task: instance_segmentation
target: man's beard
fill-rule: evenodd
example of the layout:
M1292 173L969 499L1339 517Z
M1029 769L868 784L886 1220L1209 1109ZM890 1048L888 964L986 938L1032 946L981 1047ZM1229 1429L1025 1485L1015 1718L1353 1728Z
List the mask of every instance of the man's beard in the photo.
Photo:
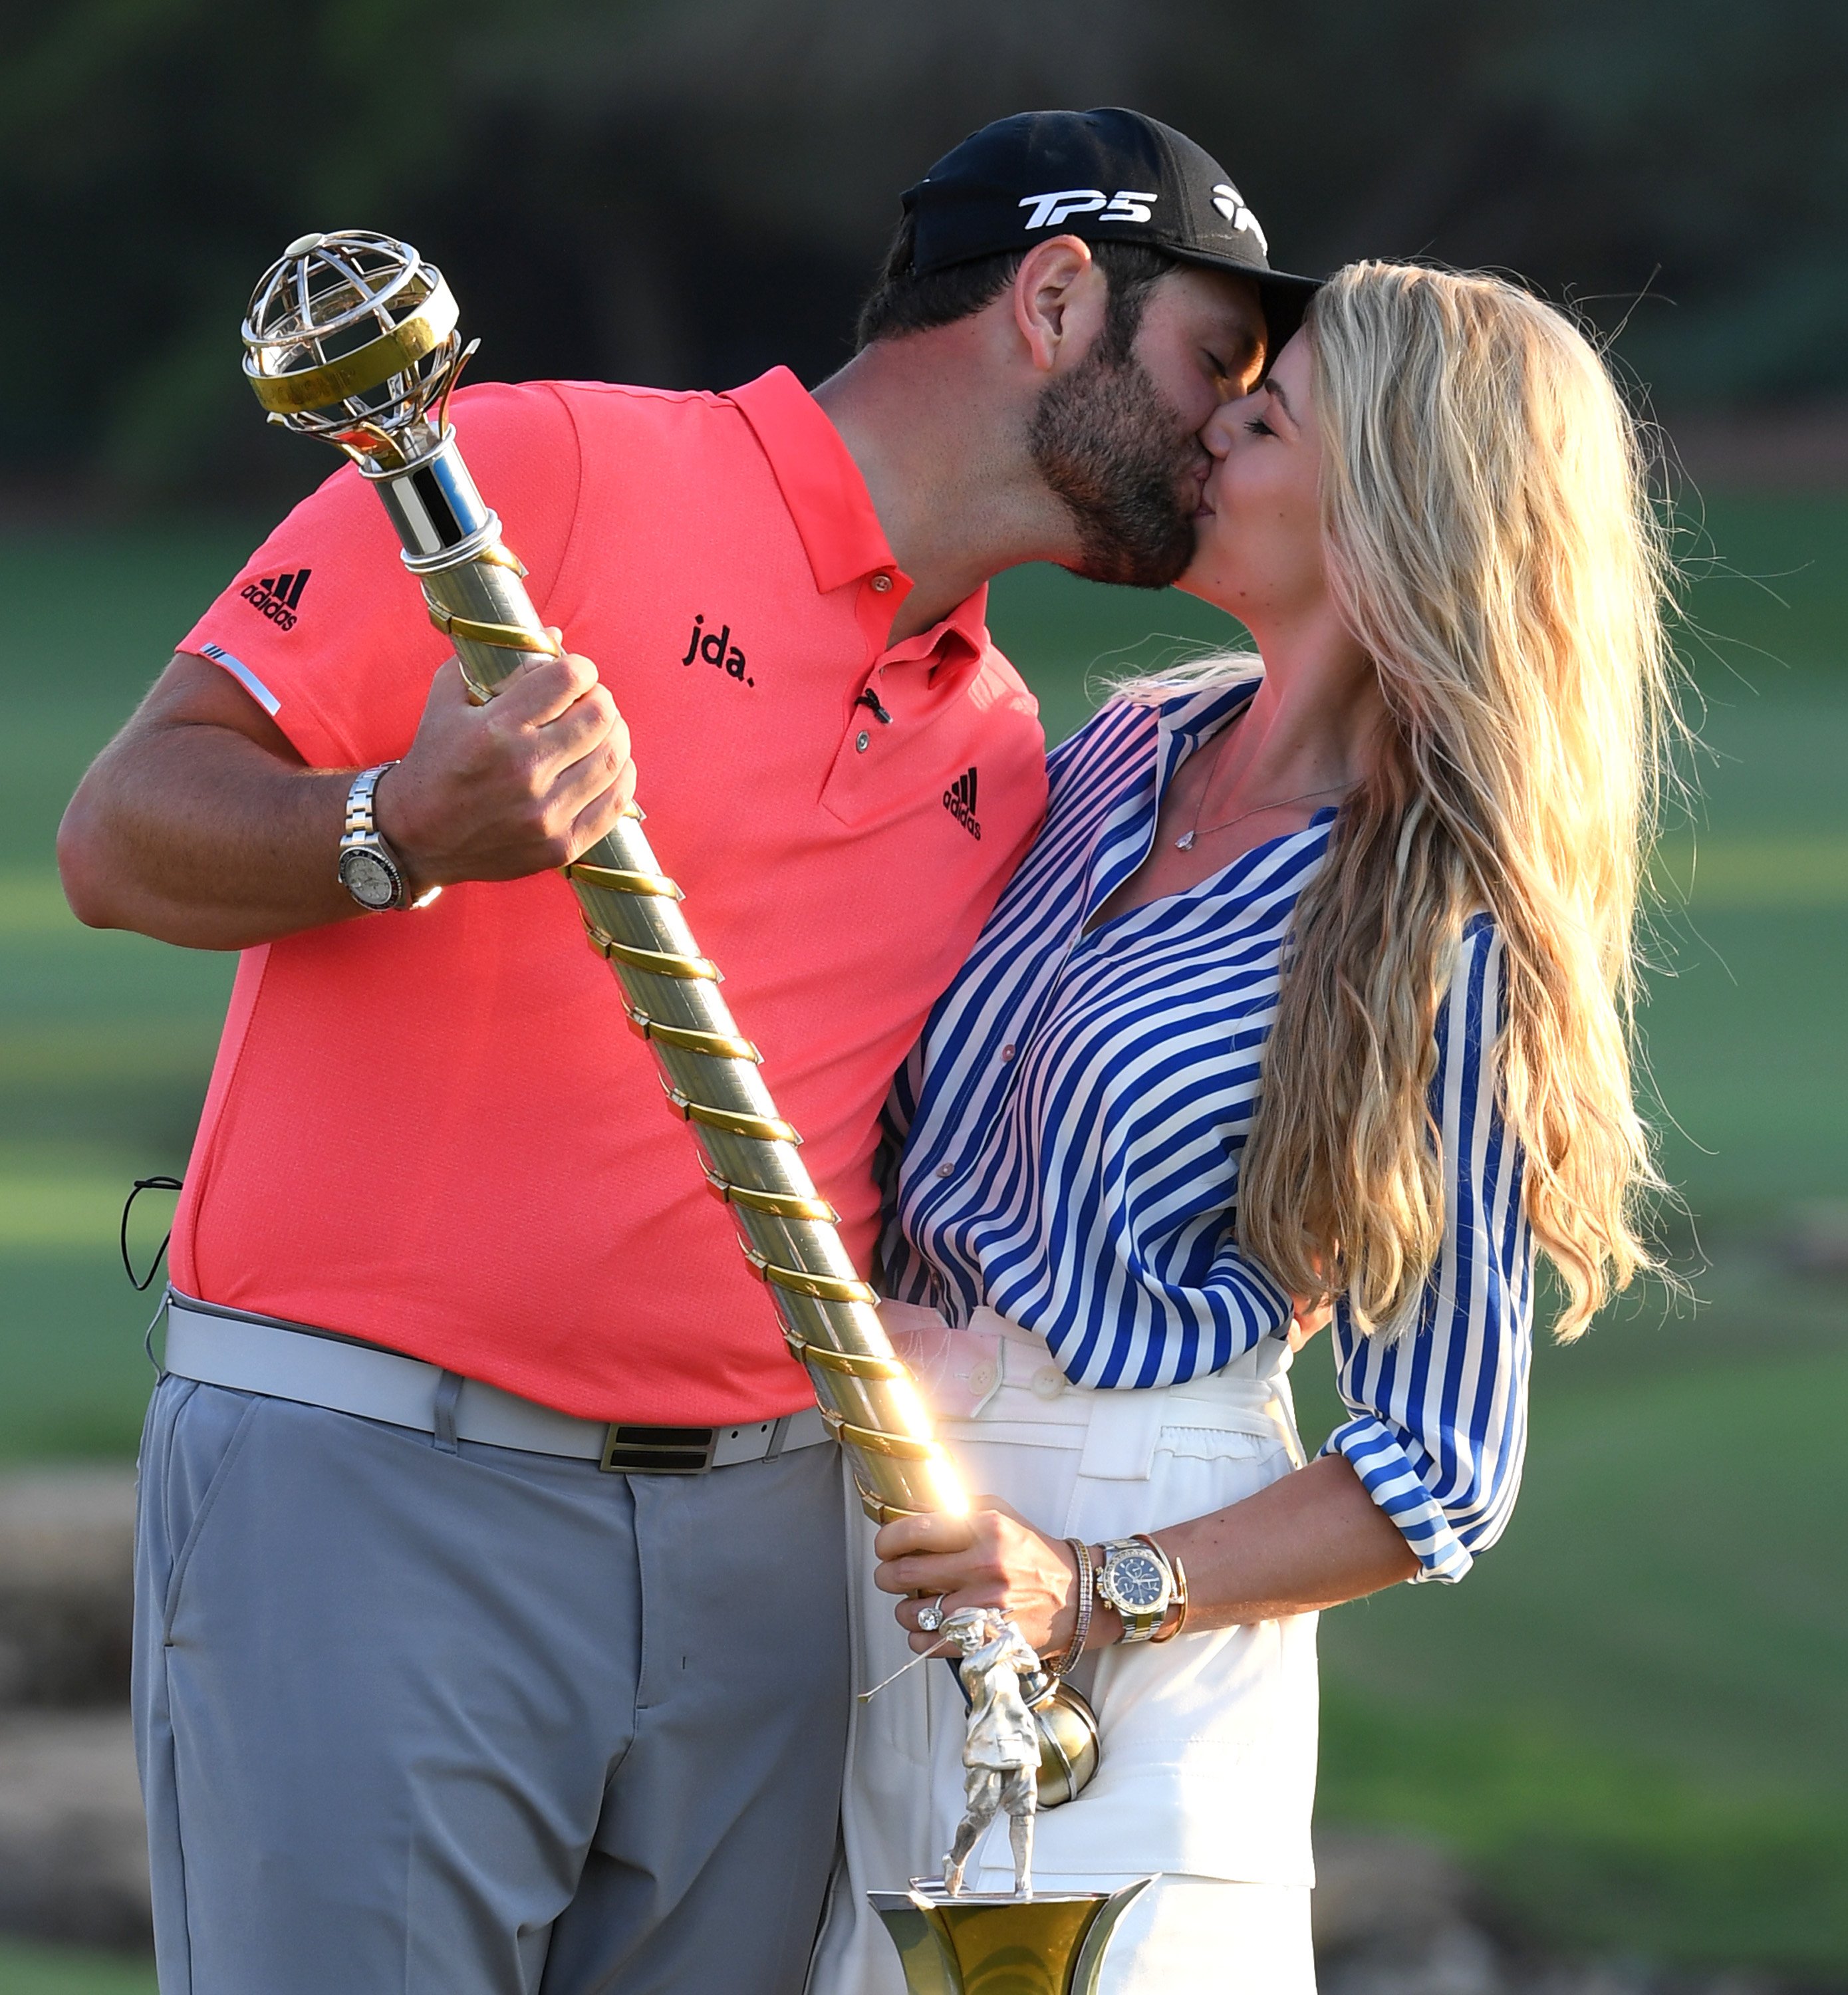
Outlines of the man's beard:
M1079 529L1080 558L1066 565L1089 579L1143 588L1163 588L1181 575L1194 553L1194 527L1187 474L1200 457L1201 446L1136 359L1107 360L1095 347L1070 373L1051 382L1042 393L1028 432L1032 458L1050 489L1066 503Z

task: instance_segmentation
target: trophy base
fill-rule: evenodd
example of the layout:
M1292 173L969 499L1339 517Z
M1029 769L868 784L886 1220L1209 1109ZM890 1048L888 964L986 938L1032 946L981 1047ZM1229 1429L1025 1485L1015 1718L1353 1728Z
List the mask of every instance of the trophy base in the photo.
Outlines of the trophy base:
M1121 1915L1154 1879L1145 1877L1114 1892L1044 1892L1027 1896L965 1892L952 1897L939 1880L914 1880L909 1892L868 1892L869 1903L881 1918L899 1953L909 1995L1095 1995L1104 1955Z

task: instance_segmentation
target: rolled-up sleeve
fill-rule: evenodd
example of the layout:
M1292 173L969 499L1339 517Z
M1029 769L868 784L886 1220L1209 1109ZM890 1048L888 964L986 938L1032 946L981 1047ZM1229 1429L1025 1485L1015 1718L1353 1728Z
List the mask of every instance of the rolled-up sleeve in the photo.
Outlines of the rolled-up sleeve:
M1345 1309L1338 1309L1333 1334L1341 1396L1352 1417L1331 1435L1322 1451L1346 1457L1376 1503L1403 1533L1420 1565L1415 1580L1456 1581L1504 1530L1517 1495L1525 1447L1533 1307L1533 1240L1523 1209L1523 1155L1500 1115L1493 1049L1505 1013L1505 945L1488 918L1479 915L1465 931L1454 976L1438 1018L1438 1063L1431 1096L1446 1173L1444 1221L1440 1258L1417 1303L1416 1326L1400 1334L1357 1334Z

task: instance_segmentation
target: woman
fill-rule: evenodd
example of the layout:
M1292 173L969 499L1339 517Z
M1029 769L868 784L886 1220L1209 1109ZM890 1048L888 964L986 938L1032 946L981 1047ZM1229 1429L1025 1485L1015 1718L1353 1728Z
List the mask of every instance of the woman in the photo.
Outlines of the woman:
M1633 905L1668 705L1661 552L1630 424L1596 352L1563 316L1502 281L1369 263L1337 275L1259 389L1217 416L1189 589L1241 618L1260 651L1128 689L1053 756L1049 819L894 1094L905 1146L886 1256L893 1319L973 1486L999 1500L970 1518L906 1519L882 1530L860 1664L876 1682L959 1607L996 1604L1093 1699L1104 1743L1094 1784L1039 1822L1035 1876L1042 1888L1097 1888L1159 1873L1120 1931L1105 1983L1111 1990L1314 1988L1308 1919L1316 1610L1406 1579L1458 1581L1506 1526L1520 1474L1536 1245L1554 1262L1567 1339L1646 1261L1631 1201L1654 1180L1630 1091L1626 1030ZM938 1870L960 1805L961 1701L947 1670L914 1671L859 1710L846 1805L848 1861L817 1966L822 1995L899 1990L896 1956L863 1911L863 1892ZM1328 1297L1346 1420L1304 1466L1285 1382L1293 1344ZM974 1889L1007 1888L1008 1853L993 1837L970 1866Z

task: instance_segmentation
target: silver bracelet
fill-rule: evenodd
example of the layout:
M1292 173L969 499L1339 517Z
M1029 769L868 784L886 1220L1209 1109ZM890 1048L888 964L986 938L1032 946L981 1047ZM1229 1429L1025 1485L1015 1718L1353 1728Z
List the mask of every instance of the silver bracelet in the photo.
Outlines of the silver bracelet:
M1077 1609L1072 1637L1062 1656L1048 1665L1055 1677L1063 1677L1074 1667L1084 1653L1089 1633L1094 1608L1094 1572L1087 1543L1074 1537L1064 1540L1075 1554L1077 1585Z

